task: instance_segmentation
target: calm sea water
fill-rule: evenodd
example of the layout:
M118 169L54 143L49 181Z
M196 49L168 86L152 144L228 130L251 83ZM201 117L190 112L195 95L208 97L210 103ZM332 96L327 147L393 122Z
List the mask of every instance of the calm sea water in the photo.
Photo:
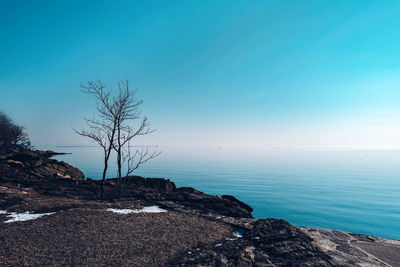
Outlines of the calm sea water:
M283 218L295 225L336 229L396 239L400 239L400 150L386 150L373 148L325 147L270 147L262 149L242 149L187 147L176 148L162 147L163 154L137 171L136 174L148 177L158 177L169 178L179 186L191 186L213 195L231 194L255 208L253 215L258 218ZM101 176L102 162L101 151L96 147L45 147L57 151L74 153L70 155L57 156L61 159L83 170L87 177L96 178ZM116 177L116 170L113 166L108 173L110 177Z

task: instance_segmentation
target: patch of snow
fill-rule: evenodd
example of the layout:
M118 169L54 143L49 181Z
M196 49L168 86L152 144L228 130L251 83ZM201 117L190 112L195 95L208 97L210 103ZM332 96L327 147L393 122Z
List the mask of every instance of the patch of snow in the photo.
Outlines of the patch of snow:
M240 229L237 230L232 233L232 237L230 238L224 238L229 241L233 241L239 238L242 238L243 236L244 231Z
M60 173L56 173L56 175L62 178L69 179L72 177L69 175L64 175Z
M3 186L0 186L0 189L5 190L9 189L8 188Z
M0 210L0 214L6 214L10 219L4 222L5 223L9 223L21 221L25 221L32 220L45 216L50 215L56 213L54 212L48 213L34 214L28 211L28 212L21 213L13 212L8 212L4 210Z
M107 211L110 211L115 213L124 214L129 214L133 212L133 210L131 209L120 209L108 208Z
M138 210L137 209L138 213L142 212L151 213L155 213L166 212L168 211L157 206L148 206L150 207L145 207L142 209Z
M139 213L159 213L166 212L168 211L157 206L148 206L150 207L145 207L141 209L120 209L108 208L107 211L109 211L120 214L124 214Z
M237 238L239 238L243 237L243 233L239 232L240 231L235 231L235 233L234 231L232 235Z

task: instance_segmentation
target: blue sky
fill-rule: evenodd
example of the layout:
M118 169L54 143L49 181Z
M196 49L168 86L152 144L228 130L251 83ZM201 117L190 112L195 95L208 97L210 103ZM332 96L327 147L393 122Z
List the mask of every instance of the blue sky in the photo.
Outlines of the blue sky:
M176 145L258 146L263 145L400 145L400 49L399 21L400 3L395 1L135 1L4 1L0 10L0 109L25 126L34 144L83 144L88 142L74 134L70 126L83 127L82 117L92 115L94 106L93 100L79 92L79 83L99 78L111 86L121 79L128 78L138 90L138 96L144 100L143 110L158 131L151 137L142 140L143 144Z

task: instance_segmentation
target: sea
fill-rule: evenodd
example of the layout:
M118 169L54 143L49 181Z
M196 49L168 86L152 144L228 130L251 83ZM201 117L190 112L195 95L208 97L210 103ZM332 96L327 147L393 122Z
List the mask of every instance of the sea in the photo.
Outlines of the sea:
M388 147L325 146L270 146L255 148L240 148L209 146L149 147L149 150L163 151L159 157L143 165L133 174L148 177L168 178L179 186L189 186L213 195L233 195L254 208L253 216L257 218L282 218L297 226L328 228L395 239L400 239L400 148ZM40 148L69 153L55 157L66 162L80 168L88 178L100 179L102 171L102 150L95 146L45 146ZM115 177L117 172L115 158L111 158L108 177Z

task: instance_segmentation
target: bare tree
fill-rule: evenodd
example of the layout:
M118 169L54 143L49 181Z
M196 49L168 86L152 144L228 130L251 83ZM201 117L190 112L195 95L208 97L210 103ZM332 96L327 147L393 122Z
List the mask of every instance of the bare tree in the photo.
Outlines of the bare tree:
M119 83L119 91L117 103L118 109L117 118L116 141L114 145L114 148L117 153L118 178L122 177L122 166L125 161L128 165L127 167L128 171L126 176L135 170L142 164L159 155L155 150L152 154L147 150L139 151L138 149L135 153L131 153L131 143L134 139L136 137L149 134L156 130L150 128L150 124L146 116L142 117L139 109L143 101L135 98L136 91L129 88L129 80L125 80ZM133 163L137 158L138 160L135 169ZM137 127L132 126L136 121L137 123Z
M74 130L78 134L89 138L102 147L104 154L104 164L101 187L101 198L104 198L104 185L109 164L109 160L112 150L115 150L117 154L118 180L120 185L119 190L121 190L121 181L123 165L126 161L128 170L127 175L131 173L144 163L158 156L161 153L155 152L149 152L149 150L138 150L134 153L131 153L131 148L130 144L136 137L149 134L156 130L151 129L147 118L141 116L139 108L143 101L141 100L136 100L135 95L136 91L129 89L129 80L123 80L118 85L118 90L117 94L113 95L111 90L107 90L107 86L100 81L95 82L91 81L84 85L81 85L81 91L96 98L96 109L98 118L85 119L89 128L85 130ZM137 127L132 126L134 122L138 122Z
M117 127L118 107L117 99L111 96L111 91L107 90L107 86L100 81L95 82L91 81L86 84L81 84L81 91L96 98L96 107L98 118L89 119L85 118L89 129L83 130L75 130L76 133L82 136L87 137L102 147L104 155L104 164L101 187L101 200L104 196L104 185L108 168L108 163L115 139L115 135Z

